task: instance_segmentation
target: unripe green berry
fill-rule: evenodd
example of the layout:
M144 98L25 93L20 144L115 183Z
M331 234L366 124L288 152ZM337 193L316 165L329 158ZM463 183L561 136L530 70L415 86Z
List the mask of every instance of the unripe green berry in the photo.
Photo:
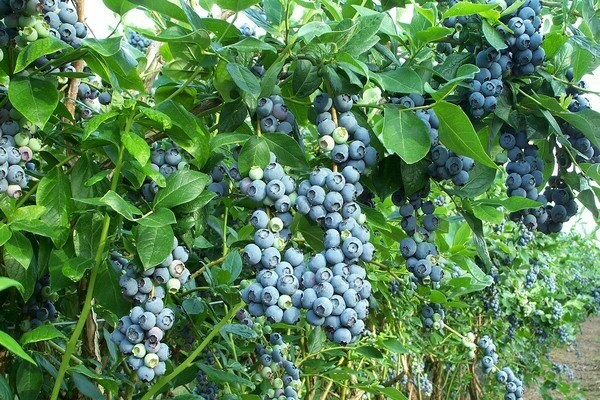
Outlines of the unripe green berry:
M349 135L347 130L343 127L338 127L332 132L332 137L336 144L342 144L347 142L349 138Z
M362 212L357 220L358 223L362 225L363 224L365 224L367 217L366 219L366 214L363 213Z
M249 172L249 177L253 180L259 180L263 178L264 172L262 168L258 166L252 166Z
M156 367L160 361L157 354L153 353L149 353L145 355L144 359L144 363L147 367L152 368Z
M292 302L291 297L288 295L281 295L278 300L278 305L281 309L285 310L291 307L293 303Z
M30 139L28 134L24 132L18 132L14 137L15 142L17 146L27 146L30 140Z

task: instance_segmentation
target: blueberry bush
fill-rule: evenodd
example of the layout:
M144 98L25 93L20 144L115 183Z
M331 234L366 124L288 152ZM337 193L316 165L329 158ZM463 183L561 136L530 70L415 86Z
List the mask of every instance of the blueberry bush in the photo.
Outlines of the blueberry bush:
M0 0L0 384L0 399L177 399L181 400L340 399L521 399L538 390L543 397L583 395L568 366L551 363L551 349L575 346L582 321L600 311L600 250L595 223L600 218L600 114L590 107L594 94L584 79L600 66L600 19L594 1L491 0L422 2L355 0L103 0L120 17L135 9L153 23L154 29L119 24L108 37L96 37L87 25L85 0Z

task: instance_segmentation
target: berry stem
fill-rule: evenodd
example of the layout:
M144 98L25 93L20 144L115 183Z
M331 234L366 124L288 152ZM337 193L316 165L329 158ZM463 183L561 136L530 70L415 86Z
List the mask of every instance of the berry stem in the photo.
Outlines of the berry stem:
M104 260L104 252L107 242L111 219L110 214L107 213L104 218L99 244L95 256L94 266L91 270L85 299L80 315L75 328L67 344L67 346L62 358L61 363L54 385L50 399L57 400L59 395L66 371L69 366L69 361L74 352L89 314L91 310L95 286L100 266ZM124 146L119 147L118 159L112 176L111 187L112 192L116 190L119 182L124 158ZM135 116L136 115L132 112L127 120L125 128L125 132L129 132Z
M233 318L237 312L245 306L245 302L241 302L236 305L226 314L222 320L218 322L197 348L171 373L162 377L145 393L141 400L149 400L158 393L161 388L170 382L172 382L177 376L188 368L191 367L195 360L201 353L215 336L219 334L224 325L228 323Z

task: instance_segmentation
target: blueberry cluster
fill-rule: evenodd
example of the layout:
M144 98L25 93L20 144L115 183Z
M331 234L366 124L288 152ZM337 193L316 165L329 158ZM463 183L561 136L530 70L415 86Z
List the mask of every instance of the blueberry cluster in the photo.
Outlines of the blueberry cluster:
M36 165L33 161L34 152L40 151L42 146L41 142L33 136L36 130L33 124L23 118L21 114L7 102L0 110L0 194L7 193L10 197L17 198L21 196L22 190L27 188L28 184L33 178L25 173L28 171L35 171Z
M355 168L359 173L363 173L367 167L371 167L377 162L378 154L375 148L370 145L370 135L367 129L359 125L356 118L351 110L354 104L353 96L345 93L332 98L324 92L315 97L313 105L316 116L315 125L320 136L319 145L323 151L329 152L334 163L341 169L350 166Z
M112 334L112 340L118 345L121 352L127 355L127 363L131 369L137 371L137 375L143 382L150 382L157 376L165 375L166 369L165 361L170 357L170 350L167 344L162 341L167 331L172 328L175 321L175 314L173 310L165 305L167 293L176 293L189 279L190 273L185 264L189 256L188 250L175 240L173 244L172 253L159 265L139 273L134 265L118 254L113 254L112 263L114 267L122 272L119 282L123 295L133 301L134 306L128 315L121 318Z
M260 122L260 128L262 132L268 133L277 132L284 133L290 135L293 131L295 122L295 118L292 112L288 110L282 97L278 95L271 95L273 96L260 98L257 103L256 114Z
M394 280L389 283L388 287L389 293L395 296L396 296L400 295L401 291L401 281L399 280Z
M481 70L475 74L474 79L470 81L470 89L468 101L472 115L477 118L495 110L497 103L497 97L500 96L504 88L502 77L510 72L511 62L509 55L500 52L492 47L488 47L479 51L476 55L476 64Z
M218 400L220 393L220 388L217 382L212 381L208 376L203 370L199 370L196 378L197 384L194 390L194 393L200 396L205 400ZM215 364L215 358L213 354L209 351L204 353L204 361L206 364L211 366Z
M0 3L0 41L0 47L6 47L12 38L19 47L24 47L29 43L51 35L66 42L74 47L80 47L82 38L87 35L87 29L85 25L78 21L78 15L76 10L69 2L62 0L46 0L44 1L4 1Z
M25 331L40 326L46 321L54 321L58 318L58 313L52 300L56 301L56 295L51 293L50 288L50 276L45 274L36 284L32 295L24 306L24 310L29 316L31 320L24 320L21 325L21 328Z
M353 201L359 187L360 172L348 165L341 174L325 168L316 169L309 178L299 185L297 198L295 181L284 173L281 165L274 161L264 169L256 168L251 169L249 178L256 178L249 186L242 185L242 190L251 199L273 208L276 216L270 217L265 211L257 210L252 215L250 221L255 228L254 242L244 247L243 258L246 264L255 266L258 272L256 282L244 289L242 296L249 305L250 314L256 316L264 314L271 323L283 321L292 324L300 318L300 309L307 309L306 319L309 323L316 326L323 326L329 339L342 344L347 344L359 337L364 328L363 320L368 312L368 301L371 291L371 285L366 279L366 270L357 264L359 260L371 261L375 247L369 242L370 232L363 226L364 218L359 205ZM297 211L308 216L326 229L324 240L326 250L313 256L306 264L303 253L299 249L291 247L286 249L286 242L292 237L288 227L292 220L290 208L294 202Z
M544 274L543 278L544 284L545 284L548 291L552 293L557 291L557 286L555 278L551 275L547 274Z
M552 176L548 181L548 185L545 189L543 195L547 202L544 208L545 213L547 217L545 221L538 224L537 228L539 231L547 234L561 232L564 222L566 222L578 212L578 206L571 190L564 180L557 176Z
M67 0L44 0L42 3L43 18L50 28L49 34L67 43L76 48L81 47L81 40L87 36L87 28L85 24L79 21L79 17L76 8ZM26 3L36 3L30 1Z
M424 396L428 397L432 395L433 391L433 385L429 378L427 374L422 374L424 375L419 376L418 382L419 384L418 386L420 391ZM416 380L413 382L416 386L417 383Z
M513 371L512 371L510 367L504 367L502 370L497 372L496 376L496 380L500 383L505 385L505 393L504 400L518 400L523 398L524 390L522 379L517 378Z
M441 144L434 146L431 150L430 155L432 162L428 168L429 175L436 180L442 180L451 179L453 184L457 186L462 186L466 184L469 178L469 172L474 168L474 161L469 157L456 154Z
M212 179L212 183L207 186L208 189L216 193L217 195L222 196L229 194L230 190L230 182L238 182L242 179L236 162L228 168L224 163L219 163L212 168L210 175ZM248 186L252 181L248 178L245 182Z
M500 317L501 315L500 303L499 296L499 292L496 285L490 285L484 289L484 295L482 298L483 305L485 310L491 312L494 317Z
M153 143L151 154L151 167L162 175L167 178L177 170L185 169L188 165L184 158L183 150L171 142L166 141L160 145L158 142ZM141 191L142 197L147 201L152 201L159 189L158 184L154 181L142 184Z
M439 304L432 303L430 304L426 304L422 307L421 312L421 319L423 324L426 329L431 330L442 331L444 327L445 312Z
M525 131L516 132L509 130L500 135L500 146L507 151L509 161L506 165L506 171L508 175L505 183L509 197L517 196L535 200L543 204L546 203L547 197L538 193L543 183L543 175L544 163L538 154L538 148L534 144L530 144ZM548 215L544 207L539 207L515 212L510 214L510 218L516 222L520 222L529 230L534 230L547 223L548 219Z
M487 374L491 373L498 361L498 356L496 352L496 347L491 337L485 335L480 338L478 342L478 347L483 350L484 354L482 358L480 363L484 373Z
M288 347L284 342L282 336L278 333L271 333L269 336L269 346L257 345L255 352L260 361L259 371L256 375L254 380L259 383L265 381L270 381L271 385L266 394L265 399L276 399L299 400L298 392L301 388L300 371L288 358Z
M147 53L146 52L151 43L149 39L144 37L138 33L130 29L127 36L127 42L132 46L136 48L143 53Z
M524 247L526 246L534 240L535 236L534 232L528 229L526 225L522 223L520 223L518 229L519 227L519 235L517 241L517 246Z
M512 65L512 73L517 76L531 75L537 67L543 63L545 56L545 51L541 46L543 39L540 30L542 22L539 16L542 6L540 0L527 0L513 13L502 16L501 20L512 32L505 29L503 25L498 25L497 29L503 36L511 57ZM508 7L513 4L515 0L510 0L506 1Z
M567 375L567 379L571 381L575 379L575 375L573 370L566 364L562 364L553 362L552 365L552 370L558 374L563 374Z
M562 127L563 132L566 136L573 148L577 150L580 154L576 154L575 160L578 162L583 162L600 163L600 148L591 143L589 139L578 129L573 125L565 123ZM590 104L587 98L577 91L577 88L569 87L567 90L567 94L571 95L572 99L569 105L569 110L572 112L578 112L590 108ZM573 79L573 71L571 67L567 72L567 77L571 82ZM580 81L577 85L577 87L585 87L586 85L584 81Z
M525 280L524 287L527 289L531 289L534 285L538 278L538 275L540 271L540 266L536 263L532 263L526 275Z
M556 331L559 337L559 341L562 343L567 343L569 340L569 334L567 329L566 326L559 326Z
M87 103L97 99L99 104L104 105L109 105L112 99L112 96L110 92L106 90L101 91L91 86L87 83L83 82L79 85L78 92L78 99L82 101Z
M444 272L437 262L438 250L434 243L435 233L439 223L439 218L434 214L435 208L433 202L424 200L429 193L429 188L427 187L407 197L400 192L396 192L392 198L395 205L400 206L401 226L409 237L402 239L399 245L401 254L406 261L407 270L422 284L439 284L443 278ZM419 210L423 212L421 216L417 215Z
M239 29L242 34L242 35L250 37L256 35L256 32L254 27L249 25L250 24L244 23Z
M209 379L208 375L204 371L200 370L197 374L196 380L197 384L196 388L194 389L194 393L198 395L205 400L217 400L220 394L220 390L219 385L215 382Z
M552 311L552 318L556 320L560 320L563 316L564 314L564 310L561 303L556 302L553 306Z
M526 131L521 131L517 132L507 131L500 136L500 146L507 151L507 154L510 161L506 166L508 176L505 182L509 197L515 196L528 198L532 200L543 200L539 197L538 188L543 184L543 171L544 165L543 161L538 155L537 145L529 144Z
M371 294L371 284L366 278L366 271L358 262L370 262L373 258L375 249L370 240L370 232L364 225L366 218L355 198L362 190L359 171L353 166L347 164L341 172L334 172L327 168L320 168L312 172L308 180L304 180L299 186L296 210L318 223L325 229L324 240L324 251L311 257L308 263L308 270L302 275L302 283L305 288L303 300L304 306L309 309L306 320L313 325L324 327L327 337L337 343L345 345L359 338L364 329L364 322L369 310L369 298Z

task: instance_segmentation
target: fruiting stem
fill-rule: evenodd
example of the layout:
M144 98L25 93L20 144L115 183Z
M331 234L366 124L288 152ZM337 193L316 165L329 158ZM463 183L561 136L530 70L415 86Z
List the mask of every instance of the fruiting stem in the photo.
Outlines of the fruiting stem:
M462 339L466 339L466 337L461 334L453 329L449 326L445 324L444 323L444 328L448 330L452 333L456 335Z
M162 377L149 389L141 399L142 400L149 400L164 386L175 379L177 376L191 366L195 360L214 337L219 333L223 326L229 322L234 317L237 312L245 306L245 302L240 302L229 311L223 318L211 331L197 348L171 373Z
M196 77L201 73L202 69L201 67L197 67L189 78L174 92L166 98L157 104L156 103L156 107L172 99L179 94L189 86Z
M59 345L50 340L46 342L50 345L49 346L56 350L62 354L66 353L65 352L65 349ZM75 364L82 365L83 363L84 362L75 356L73 354L70 358Z
M96 252L94 266L91 270L85 300L78 320L75 328L67 344L55 382L50 400L57 400L59 395L66 371L69 366L69 361L75 350L77 343L82 332L88 316L91 309L95 286L99 268L102 263L111 221L110 214L107 213L104 218L99 245ZM118 159L113 174L111 184L111 190L115 191L118 185L124 156L124 146L119 147ZM128 119L126 124L125 131L129 133L134 117L133 112Z
M223 262L227 255L228 254L224 254L223 256L216 260L214 260L208 263L192 274L190 275L190 279L193 279L199 275L206 269Z

